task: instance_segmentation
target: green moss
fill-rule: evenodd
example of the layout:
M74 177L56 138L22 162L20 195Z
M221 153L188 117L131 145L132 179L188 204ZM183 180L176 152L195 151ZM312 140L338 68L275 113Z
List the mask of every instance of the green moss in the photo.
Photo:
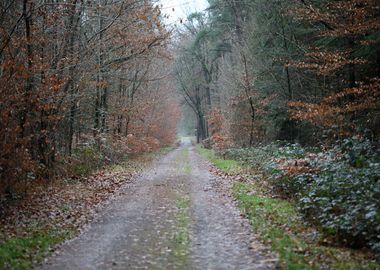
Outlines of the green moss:
M88 175L93 169L87 164L81 163L83 164L77 164L73 166L73 173L76 175L82 176L84 175Z
M192 170L192 168L190 164L189 163L189 152L188 148L183 148L181 152L182 160L183 158L184 162L180 162L183 164L184 164L184 165L183 169L185 174L190 175Z
M215 154L214 150L210 150L205 148L200 144L197 144L196 147L196 149L200 155L201 155L205 158L212 161L214 158L215 160Z
M286 232L286 228L282 229L283 225L296 231L302 229L297 222L298 218L296 210L290 203L282 200L262 197L254 195L249 195L252 188L248 185L243 183L235 183L233 189L233 195L238 201L242 209L250 220L255 231L258 232L262 239L266 242L271 244L274 251L278 253L280 257L280 265L288 269L314 269L309 267L306 262L303 254L298 252L305 250L306 244L290 234Z
M190 175L192 170L192 169L191 165L187 164L186 166L185 164L184 171L187 175Z
M188 211L190 204L190 199L187 197L179 197L176 202L176 206L178 211L176 217L176 230L174 234L173 241L172 253L171 253L174 258L176 263L177 269L187 269L188 261L189 249L189 245L190 241L188 228L190 221L190 217Z
M184 148L181 150L181 154L183 158L187 160L189 156L189 152L188 148Z
M233 160L229 160L217 159L214 162L215 166L220 169L226 171L233 171L238 169L239 167L239 163Z

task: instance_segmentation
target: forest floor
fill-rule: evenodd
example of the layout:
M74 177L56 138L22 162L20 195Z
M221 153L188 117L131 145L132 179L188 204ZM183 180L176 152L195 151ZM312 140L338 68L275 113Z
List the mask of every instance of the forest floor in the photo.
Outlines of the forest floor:
M277 257L267 248L260 243L252 233L249 221L242 217L230 194L231 181L218 177L210 173L210 164L196 152L189 139L183 139L180 147L163 156L131 183L121 188L118 193L79 236L63 244L36 269L273 269Z

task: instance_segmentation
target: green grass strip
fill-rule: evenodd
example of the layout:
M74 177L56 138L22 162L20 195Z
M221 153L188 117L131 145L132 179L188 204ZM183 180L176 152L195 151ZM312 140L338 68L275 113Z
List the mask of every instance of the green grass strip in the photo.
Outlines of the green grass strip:
M174 234L173 244L172 251L172 255L175 259L176 263L176 269L187 269L188 263L188 257L190 252L189 250L190 240L188 228L190 221L190 217L188 212L190 205L190 200L187 196L185 197L179 197L177 200L176 205L178 212L176 215L176 230Z

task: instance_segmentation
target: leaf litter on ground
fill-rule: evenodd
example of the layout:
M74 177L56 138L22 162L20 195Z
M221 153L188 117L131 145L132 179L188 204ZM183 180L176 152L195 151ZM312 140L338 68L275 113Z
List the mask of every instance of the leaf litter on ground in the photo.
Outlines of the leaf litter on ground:
M0 269L29 269L32 264L41 260L48 250L53 250L57 244L76 235L96 216L96 212L109 201L126 185L132 182L141 171L147 165L155 158L157 154L144 154L119 165L115 165L96 172L89 176L66 179L44 183L40 182L33 187L24 198L9 205L2 214L0 221ZM54 235L54 240L49 241L50 245L43 245L40 240L32 241L44 235ZM28 243L31 247L22 247L25 239L32 239Z

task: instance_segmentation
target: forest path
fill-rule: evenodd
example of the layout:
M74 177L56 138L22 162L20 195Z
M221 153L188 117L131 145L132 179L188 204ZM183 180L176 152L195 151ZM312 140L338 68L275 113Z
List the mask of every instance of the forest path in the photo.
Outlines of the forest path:
M270 257L251 233L249 222L241 217L239 211L228 196L222 191L226 189L225 180L214 177L209 171L209 164L197 154L188 139L183 139L181 146L163 157L147 170L132 184L123 188L119 195L103 209L96 220L90 224L86 231L76 238L64 244L42 265L36 269L272 269Z

